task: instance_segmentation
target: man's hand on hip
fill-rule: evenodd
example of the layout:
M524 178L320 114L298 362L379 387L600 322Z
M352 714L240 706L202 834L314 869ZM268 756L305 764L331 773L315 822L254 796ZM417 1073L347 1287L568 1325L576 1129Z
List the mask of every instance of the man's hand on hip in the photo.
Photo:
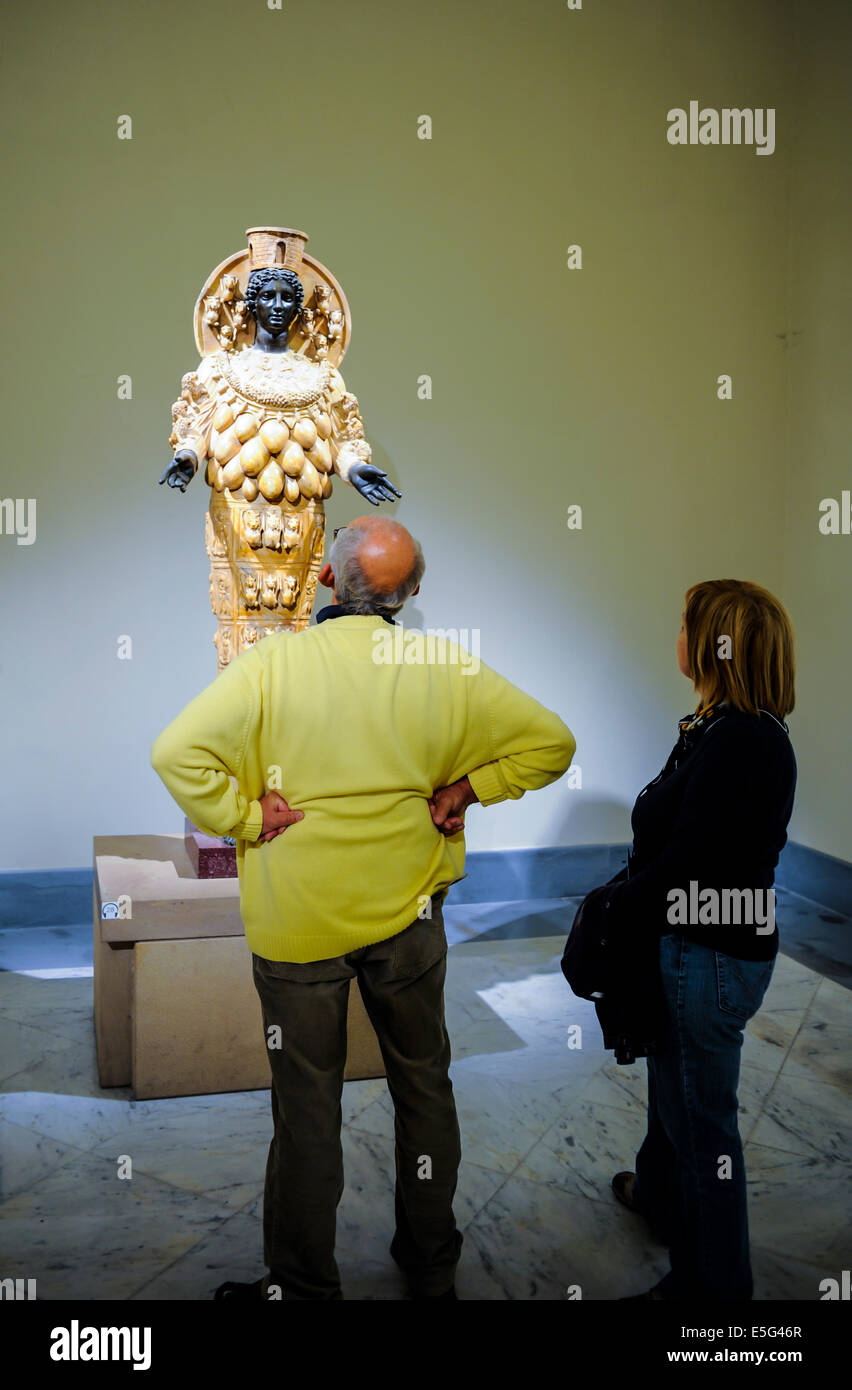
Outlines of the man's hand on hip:
M261 833L258 838L259 842L267 842L281 833L291 825L303 819L304 813L299 810L292 810L285 799L276 791L270 791L259 800L263 811L263 820Z
M435 790L428 803L433 822L437 829L446 836L453 835L464 829L464 813L468 806L478 801L467 775L452 784Z

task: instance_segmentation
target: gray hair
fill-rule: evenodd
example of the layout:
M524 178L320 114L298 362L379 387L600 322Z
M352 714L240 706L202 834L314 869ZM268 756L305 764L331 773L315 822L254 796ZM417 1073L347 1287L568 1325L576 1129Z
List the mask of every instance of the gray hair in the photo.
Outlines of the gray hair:
M392 614L398 612L419 584L425 571L425 562L420 545L412 536L415 558L411 571L397 588L389 592L381 592L372 585L364 573L357 554L369 534L359 527L348 526L341 529L331 548L328 559L334 576L334 587L338 603L347 605L355 614L369 614L381 610Z

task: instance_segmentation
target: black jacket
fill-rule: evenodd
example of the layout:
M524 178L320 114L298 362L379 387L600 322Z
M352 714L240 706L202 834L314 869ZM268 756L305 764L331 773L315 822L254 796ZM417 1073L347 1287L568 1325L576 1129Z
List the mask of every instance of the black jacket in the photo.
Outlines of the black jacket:
M796 778L795 759L786 728L767 714L753 716L722 706L705 725L682 733L661 773L639 794L631 815L634 839L627 870L587 896L579 910L563 958L563 971L576 994L595 999L606 1045L639 1056L657 1050L664 1028L664 1007L658 969L658 937L675 931L718 951L745 959L772 959L778 947L777 926L768 932L763 924L702 925L699 921L672 924L672 890L694 900L696 891L714 889L720 900L724 890L760 890L764 895L770 889L792 809Z

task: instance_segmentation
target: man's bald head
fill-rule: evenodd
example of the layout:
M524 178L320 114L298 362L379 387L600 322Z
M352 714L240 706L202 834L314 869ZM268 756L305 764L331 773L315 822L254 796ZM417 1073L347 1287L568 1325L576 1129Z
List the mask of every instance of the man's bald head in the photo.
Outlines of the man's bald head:
M328 563L320 577L326 582L332 581L338 602L345 604L357 612L368 613L380 608L397 611L418 588L425 566L420 546L402 524L390 518L372 515L356 518L340 531L332 547Z
M363 516L355 519L348 525L362 533L355 554L366 579L379 595L391 594L403 584L413 570L417 557L416 544L408 530L394 519L377 516Z

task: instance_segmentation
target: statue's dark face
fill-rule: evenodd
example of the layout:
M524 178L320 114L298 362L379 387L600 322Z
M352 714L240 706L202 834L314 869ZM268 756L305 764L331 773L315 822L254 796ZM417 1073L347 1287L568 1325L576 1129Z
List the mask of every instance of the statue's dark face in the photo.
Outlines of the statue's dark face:
M258 326L274 337L281 335L288 327L294 317L297 301L294 289L283 279L276 277L258 292L255 303L254 315Z

